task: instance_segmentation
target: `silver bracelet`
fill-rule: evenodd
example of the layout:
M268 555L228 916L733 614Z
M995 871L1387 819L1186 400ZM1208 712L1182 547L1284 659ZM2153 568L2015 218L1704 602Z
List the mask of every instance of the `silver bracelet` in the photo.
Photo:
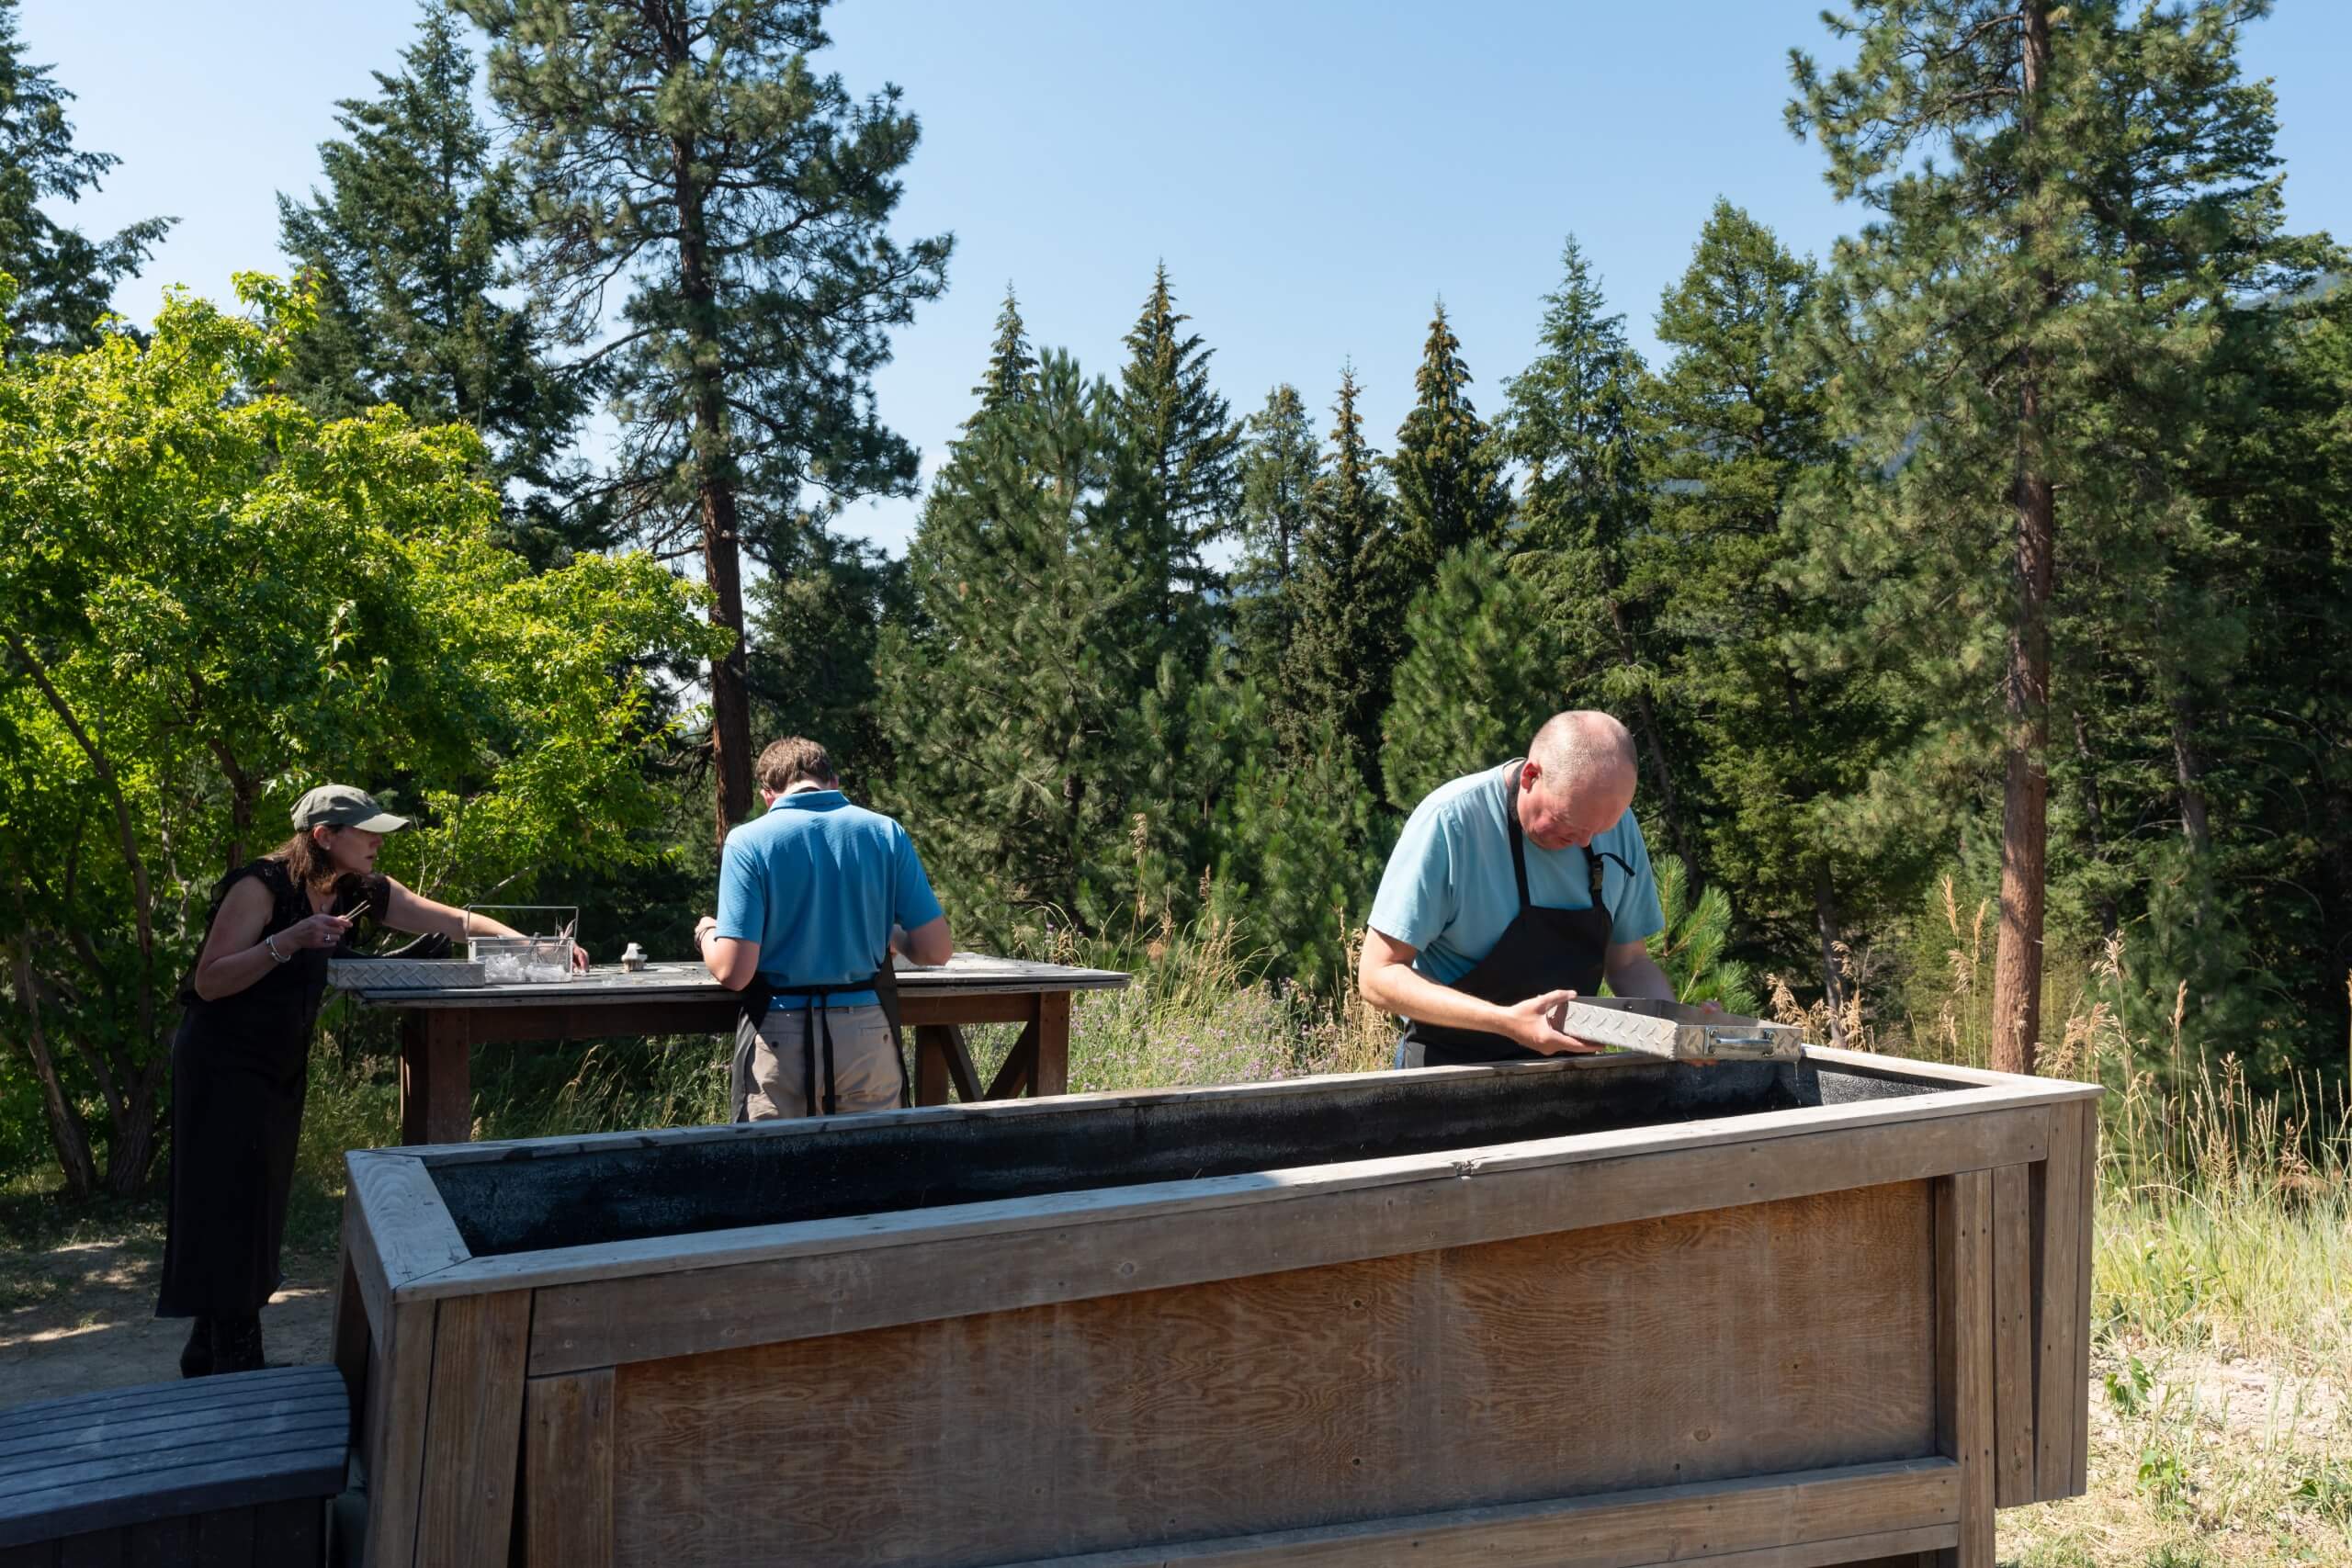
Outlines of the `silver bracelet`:
M290 955L281 954L275 945L274 933L265 934L263 945L275 964L281 965L290 961Z

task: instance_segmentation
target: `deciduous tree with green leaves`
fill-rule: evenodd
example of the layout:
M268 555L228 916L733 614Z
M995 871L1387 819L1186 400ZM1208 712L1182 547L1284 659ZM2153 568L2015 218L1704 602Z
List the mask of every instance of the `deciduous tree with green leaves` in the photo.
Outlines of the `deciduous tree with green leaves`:
M0 0L0 269L17 281L0 351L12 359L51 350L74 350L96 343L115 288L136 274L176 220L166 216L143 220L98 241L54 221L39 205L46 201L74 201L96 188L119 160L108 153L76 149L65 108L74 96L55 81L49 67L28 63L17 29L18 0Z
M738 639L709 669L717 836L752 807L741 554L768 558L807 522L826 522L858 497L913 492L917 453L879 420L870 378L890 357L889 333L944 288L950 236L897 242L888 228L920 130L894 85L857 100L838 76L817 72L827 0L461 0L462 10L492 36L489 90L510 121L537 214L534 273L543 302L588 350L576 366L608 373L624 434L608 491L621 518L664 554L701 554L714 622ZM606 291L624 279L629 291L614 322L605 319Z
M311 315L311 297L248 274L237 285L254 314L239 319L175 292L144 347L123 336L0 371L0 508L14 523L0 537L0 943L8 964L0 1043L33 1067L68 1190L137 1190L153 1163L177 980L202 941L208 890L223 871L276 844L294 797L325 779L363 782L391 794L424 825L387 843L387 867L424 890L460 898L526 886L539 874L610 865L639 852L660 806L640 762L671 722L668 696L631 671L665 658L707 655L713 641L686 587L649 556L588 556L539 575L493 541L497 501L481 479L480 440L465 426L421 427L392 408L330 423L269 390Z

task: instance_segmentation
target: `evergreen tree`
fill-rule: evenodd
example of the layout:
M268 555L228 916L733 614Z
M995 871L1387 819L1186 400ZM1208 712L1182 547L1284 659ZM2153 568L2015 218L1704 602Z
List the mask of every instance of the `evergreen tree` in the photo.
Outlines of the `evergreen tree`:
M1409 650L1396 671L1394 701L1386 711L1381 761L1390 806L1408 812L1431 790L1450 780L1522 754L1540 725L1562 709L1592 704L1607 647L1596 624L1557 615L1544 574L1511 570L1511 562L1495 547L1476 543L1450 554L1439 566L1433 581L1414 598L1405 622Z
M1240 554L1232 581L1235 636L1244 670L1263 682L1276 678L1287 656L1297 613L1295 591L1300 545L1308 526L1314 493L1324 468L1320 445L1297 389L1284 383L1270 391L1265 407L1251 418L1241 463Z
M764 735L799 734L820 739L853 789L864 791L893 771L894 760L881 703L876 660L886 626L907 625L914 611L906 561L891 559L870 543L810 525L794 542L779 547L779 570L763 574L752 584L752 647L748 674L752 702Z
M1041 356L1036 396L977 423L937 478L909 554L917 613L911 623L886 629L877 657L886 736L897 764L883 800L924 822L925 861L953 907L970 915L982 940L1020 944L1047 920L1101 931L1130 906L1136 877L1115 850L1128 843L1146 758L1138 739L1138 696L1151 672L1136 669L1131 626L1148 602L1148 583L1126 552L1113 505L1119 449L1110 389L1085 379L1070 355L1052 350Z
M376 73L377 97L339 101L337 122L345 135L319 148L328 187L302 204L278 197L282 248L320 290L319 325L299 343L280 387L324 418L352 416L377 403L395 403L423 423L467 422L485 437L492 478L503 496L507 537L543 566L574 547L598 547L611 543L598 508L567 512L565 502L582 478L563 462L589 401L580 386L550 362L548 333L531 313L498 299L530 221L529 201L511 162L497 157L473 107L474 62L447 0L427 0L400 74Z
M1315 489L1298 548L1295 583L1296 615L1275 724L1295 756L1307 754L1327 714L1352 747L1369 789L1377 777L1381 724L1401 645L1396 549L1387 496L1381 486L1377 453L1365 444L1356 403L1360 388L1351 367L1344 368L1337 400L1329 462Z
M1623 315L1607 313L1602 291L1573 234L1564 247L1562 286L1545 296L1539 355L1525 371L1506 383L1507 406L1498 423L1501 451L1524 468L1521 543L1550 588L1555 615L1605 628L1617 668L1593 705L1623 707L1650 764L1654 797L1672 847L1694 868L1696 861L1677 800L1677 770L1652 693L1660 673L1647 649L1640 608L1630 601L1630 543L1645 524L1649 502L1641 453L1640 403L1643 366L1625 340Z
M2182 476L2177 444L2199 424L2198 390L2251 281L2307 276L2311 253L2278 235L2266 99L2234 81L2238 22L2258 8L2218 1L2128 12L2119 4L1905 0L1864 6L1833 28L1860 45L1855 64L1826 75L1800 52L1791 127L1823 141L1834 189L1878 215L1838 251L1826 307L1842 434L1860 472L1852 518L1829 554L1855 592L1854 647L1900 661L1940 726L1926 743L1949 753L1958 739L1998 760L2002 780L2001 914L1994 989L1994 1065L2030 1070L2039 1040L2048 884L2051 714L2098 664L2074 638L2150 651L2209 636L2191 598L2149 589L2225 544ZM2098 563L2096 574L2058 576L2062 491L2069 562ZM2197 694L2177 686L2158 705L2193 723ZM2185 781L2177 794L2185 818L2202 811L2201 793ZM2164 684L2187 663L2160 655L2149 671Z
M1264 954L1268 970L1326 998L1345 995L1352 981L1351 945L1363 929L1389 845L1352 747L1328 715L1295 757L1274 745L1259 687L1245 680L1231 699L1235 731L1248 739L1213 821L1214 864L1209 913L1236 926L1244 949Z
M981 383L971 389L979 401L977 412L966 422L966 428L1006 405L1023 403L1035 397L1037 386L1037 360L1029 342L1012 284L1008 281L1004 300L998 317L989 363Z
M1199 335L1180 331L1190 318L1176 310L1164 263L1125 343L1130 356L1123 371L1114 410L1125 462L1127 523L1132 547L1153 586L1152 618L1168 646L1195 667L1205 650L1206 615L1211 592L1218 585L1203 552L1230 529L1237 501L1241 427L1207 378L1211 352Z
M1472 378L1441 303L1436 308L1415 382L1416 400L1397 434L1397 448L1386 464L1394 489L1403 574L1415 584L1426 583L1445 557L1469 544L1498 542L1510 514L1510 497L1502 475L1502 460L1466 393Z
M1656 438L1645 449L1652 503L1649 525L1634 543L1634 578L1674 655L1668 688L1695 742L1696 772L1708 786L1697 812L1712 871L1736 886L1743 919L1774 952L1792 953L1815 945L1833 1029L1842 1029L1847 987L1841 951L1849 928L1915 902L1919 841L1865 838L1838 818L1838 807L1883 761L1896 731L1879 687L1821 667L1799 650L1841 623L1835 603L1806 592L1795 576L1805 545L1787 502L1793 489L1832 461L1823 366L1804 353L1804 328L1815 299L1815 267L1783 250L1769 229L1719 198L1681 280L1662 296L1657 333L1674 355L1648 391Z
M913 492L918 456L878 420L870 377L889 357L888 332L944 288L948 236L897 243L887 231L920 130L891 86L861 102L810 62L827 44L821 0L461 0L464 12L491 34L490 93L517 129L516 151L537 212L535 273L542 296L578 342L591 339L611 279L632 280L619 324L582 362L608 370L625 432L610 491L623 520L658 546L696 540L711 595L710 618L739 639L709 670L718 834L752 807L741 549L765 559L807 523L824 523L861 495Z
M153 217L130 225L97 242L53 221L38 204L51 200L76 201L120 161L109 153L75 150L65 110L74 95L56 84L49 67L28 63L17 29L17 0L0 0L0 273L16 279L17 293L1 318L0 351L10 362L41 352L77 350L96 344L116 287L136 274L177 219Z

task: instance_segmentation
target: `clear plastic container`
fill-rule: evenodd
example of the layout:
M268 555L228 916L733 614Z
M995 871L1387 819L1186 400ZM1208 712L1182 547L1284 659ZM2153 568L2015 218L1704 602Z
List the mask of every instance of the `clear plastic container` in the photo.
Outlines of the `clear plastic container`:
M482 964L486 984L519 984L565 981L572 977L571 955L578 916L577 907L472 905L465 908L469 933L467 940L469 960ZM469 934L475 917L486 917L521 934L514 936Z

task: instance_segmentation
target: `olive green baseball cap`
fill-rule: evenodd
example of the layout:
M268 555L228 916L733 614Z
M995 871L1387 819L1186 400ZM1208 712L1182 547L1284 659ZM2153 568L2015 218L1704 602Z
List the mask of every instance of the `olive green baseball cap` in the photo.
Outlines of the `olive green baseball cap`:
M379 833L390 833L409 827L411 819L386 812L371 795L352 785L328 784L311 789L297 802L292 812L292 825L298 832L320 824L345 827Z

